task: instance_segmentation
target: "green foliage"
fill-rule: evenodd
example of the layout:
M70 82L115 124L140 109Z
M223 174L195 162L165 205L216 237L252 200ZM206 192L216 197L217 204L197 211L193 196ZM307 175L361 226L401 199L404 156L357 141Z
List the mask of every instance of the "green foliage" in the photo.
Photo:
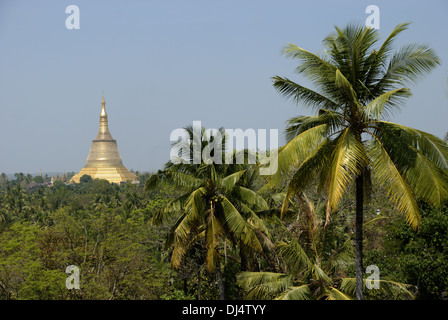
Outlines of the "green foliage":
M185 295L182 290L177 290L177 289L172 292L168 294L164 294L160 296L160 299L163 300L195 300L195 298L193 296L189 295Z
M46 269L43 262L40 258L42 253L39 242L44 233L40 228L29 223L21 223L17 222L12 225L8 231L2 233L0 237L0 285L3 290L1 297L8 299L64 299L67 295L67 291L65 287L65 280L66 276L63 269L56 270Z
M91 176L86 174L81 177L80 178L80 183L89 183L93 180Z
M422 223L419 232L414 232L401 220L394 221L389 227L389 239L386 245L385 255L394 257L390 261L390 267L386 265L385 271L391 270L390 275L402 279L408 283L414 284L417 288L417 299L440 299L445 298L448 291L448 208L436 209L425 206L426 207L422 212Z
M163 240L168 229L155 227L148 224L149 217L153 214L154 206L160 199L152 199L140 188L133 186L120 187L101 180L93 180L87 183L25 189L19 184L8 186L4 192L0 193L0 210L2 217L0 224L0 298L10 299L157 299L173 290L169 285L169 280L176 276L165 259L163 252ZM68 276L64 271L69 264L79 266L81 289L68 291L65 281ZM167 202L170 198L170 192L164 189L153 191L153 197L160 193Z
M35 176L34 178L33 176L33 181L36 183L43 183L44 181L43 177L41 176Z
M183 192L169 184L145 193L141 187L130 185L120 187L101 181L92 181L86 189L82 184L47 188L27 189L18 184L10 186L0 193L0 211L4 217L0 222L0 299L183 299L219 299L216 275L205 272L205 253L200 246L195 246L187 252L185 263L176 271L171 270L169 260L171 250L165 251L164 242L175 220L167 217L166 223L155 226L150 223L158 212ZM223 243L219 244L226 299L254 298L309 299L316 297L342 299L353 295L353 248L349 239L353 232L353 222L349 219L354 200L349 197L343 199L338 213L324 229L325 206L318 201L326 201L320 194L309 194L316 204L313 211L307 211L303 202L292 200L281 221L275 215L282 203L281 197L267 192L265 198L280 199L279 203L269 200L273 216L265 213L262 218L272 241L279 245L271 253L272 263L255 254L252 264L241 258L250 257L250 250L241 255L241 247L228 245L225 258ZM409 283L408 290L421 299L443 299L447 288L448 209L437 210L421 203L422 223L419 232L414 231L387 201L383 189L373 189L366 216L371 221L365 224L365 266L372 264L379 266L383 291L365 291L366 299L409 299L409 294L393 283ZM80 268L81 289L68 291L65 286L65 268L72 263ZM250 289L240 276L243 266L254 268L248 275L256 276L258 267L260 278L249 281L265 281ZM334 283L316 295L316 279L325 279L325 273ZM303 250L301 254L282 244L299 245ZM320 268L311 268L308 275L304 266L320 263Z
M241 298L240 293L241 289L237 282L237 275L241 270L240 264L232 260L225 264L223 274L223 279L225 291L225 296L227 300L237 300Z

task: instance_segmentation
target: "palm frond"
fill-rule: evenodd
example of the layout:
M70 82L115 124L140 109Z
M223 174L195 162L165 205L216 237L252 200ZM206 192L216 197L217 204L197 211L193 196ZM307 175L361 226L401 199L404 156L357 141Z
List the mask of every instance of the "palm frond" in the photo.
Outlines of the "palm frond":
M330 63L323 58L304 49L291 43L288 43L284 50L285 57L296 59L302 63L296 69L296 73L303 74L311 80L320 80L318 75L329 74L334 74L335 66Z
M203 198L202 198L206 193L206 187L202 187L197 189L190 194L186 200L185 210L195 219L200 219L201 213L205 210Z
M246 223L242 233L240 235L240 239L245 246L252 249L254 253L262 253L263 251L263 245L261 241L257 236L256 228L252 225L248 223Z
M408 83L414 83L427 74L440 63L439 58L433 49L426 45L414 44L415 43L402 46L391 58L388 68L384 75L375 86L375 91L378 92L381 90L390 90L397 84L404 86Z
M287 78L276 76L272 78L274 87L279 93L288 99L292 99L297 104L301 104L302 106L317 110L320 109L336 109L337 105L335 102L321 94L308 88L302 86L298 84Z
M378 138L372 134L374 138L368 148L368 153L372 168L373 177L377 182L381 186L387 190L387 194L389 198L397 207L401 211L405 213L407 222L414 228L418 227L421 219L415 197L409 185L402 176L396 166Z
M321 172L321 175L327 176L324 174L330 166L335 145L334 141L327 139L325 139L309 154L307 158L302 161L290 180L287 187L287 193L284 201L288 201L293 194L299 194L304 191L306 186L315 178L317 172ZM283 208L281 212L284 212Z
M344 123L344 119L343 115L336 111L329 110L323 109L318 109L318 115L310 116L302 116L291 118L287 121L287 126L285 130L286 136L288 142L303 132L318 125L325 124L329 125L329 134L330 134L338 130Z
M289 288L283 293L277 297L276 296L275 300L310 300L312 294L310 288L308 284L303 284L305 285L297 286L292 286Z
M244 204L242 204L242 208L244 208L249 212L249 216L246 218L248 223L253 226L255 230L258 230L265 234L269 236L269 232L268 228L267 228L264 220L259 217L256 213L247 206Z
M311 267L311 272L314 278L315 279L325 283L330 286L333 282L331 278L327 275L317 263L313 263Z
M418 150L437 166L443 169L448 169L448 146L446 142L439 138L429 133L409 127L395 123L384 121L379 121L372 124L375 126L379 126L380 132L375 134L382 139L381 132L383 132L387 135L394 135L400 137L400 139Z
M293 241L289 243L281 242L277 245L278 251L285 261L291 274L298 274L302 273L306 269L311 269L312 263L304 250L301 246L297 241Z
M325 138L324 134L329 127L325 124L321 124L305 131L298 135L284 146L280 150L278 154L278 169L277 174L271 177L275 179L279 179L288 172L292 164L297 164L304 160L311 153L316 149Z
M335 74L335 84L336 88L342 89L344 91L345 95L345 100L349 102L352 106L354 105L358 105L358 96L351 83L350 82L339 69L336 69Z
M364 292L366 295L370 295L377 294L383 295L383 298L396 299L400 297L407 299L413 299L415 298L413 294L410 290L413 287L410 285L401 283L393 281L378 279L380 289L365 289ZM356 290L356 278L345 278L341 280L340 291L349 295L350 296L355 296ZM365 287L367 279L363 279L363 287Z
M228 198L224 196L222 196L221 200L221 204L223 211L225 222L229 227L233 234L240 235L243 232L247 222L246 221Z
M448 147L445 141L428 133L401 125L389 122L382 121L377 123L379 129L377 130L376 135L390 155L395 164L410 185L414 191L416 196L435 206L440 206L444 201L448 199L448 177L446 171L448 168Z
M395 39L399 34L407 29L410 23L401 23L395 27L386 39L378 50L373 50L366 60L366 65L369 69L365 74L364 82L366 86L372 91L378 81L384 74L386 67L387 69L386 63L388 59L388 56L392 53L393 49L392 45ZM374 92L370 91L371 95L374 96L378 94L384 93L380 91Z
M328 185L328 201L327 222L331 212L335 211L341 198L349 186L359 174L363 168L367 165L368 161L363 144L349 128L346 128L339 136L336 140L336 145L332 155L332 161L327 183Z
M191 245L191 235L195 233L189 233L198 225L198 221L194 219L191 215L186 214L182 214L173 226L167 237L165 246L167 247L173 245L173 250L171 258L171 266L175 269L179 268L181 265L185 255Z
M169 174L169 180L176 185L180 187L187 188L191 190L197 189L197 188L203 184L203 180L195 177L189 174L173 171L169 171L168 176Z
M243 202L249 205L255 210L266 210L270 207L269 206L265 199L258 193L248 188L247 188L239 186L235 188L235 192Z
M404 173L407 180L412 187L415 193L417 198L421 199L439 208L448 198L448 177L446 172L437 166L420 152L416 149L416 160L413 166L407 169Z
M225 177L221 180L221 187L227 192L233 189L234 187L245 173L247 172L247 169L245 169L236 172Z
M397 25L392 31L386 39L381 46L378 51L378 57L381 61L382 60L387 57L388 54L392 52L393 48L392 49L392 45L396 37L402 32L408 29L410 23L408 22L405 23L402 23Z
M205 246L207 251L206 260L207 271L211 272L215 270L216 264L219 260L219 254L217 250L217 247L220 241L220 238L223 238L225 234L224 228L222 226L212 210L209 214L207 220L205 232Z
M157 210L154 214L150 221L151 223L152 224L157 225L163 223L165 217L169 214L171 214L177 212L181 212L183 207L184 207L186 202L190 195L188 193L170 201L169 202L165 207L160 210Z
M326 300L354 300L349 295L345 294L339 290L333 287L328 287L325 294L326 294Z
M366 106L362 108L364 119L371 119L372 117L375 119L382 119L384 110L387 110L388 108L395 107L402 98L411 96L411 91L407 88L401 88L393 90L384 93L377 97L373 100Z
M164 185L174 184L177 186L191 190L198 188L202 184L202 180L193 176L193 175L181 171L171 170L166 170L160 171L156 174L152 175L147 181L145 185L146 190L152 190L159 186Z
M293 282L292 277L288 275L280 273L264 272L242 272L236 275L238 285L239 284L244 290L244 295L245 299L271 299L275 297L283 292L292 286Z

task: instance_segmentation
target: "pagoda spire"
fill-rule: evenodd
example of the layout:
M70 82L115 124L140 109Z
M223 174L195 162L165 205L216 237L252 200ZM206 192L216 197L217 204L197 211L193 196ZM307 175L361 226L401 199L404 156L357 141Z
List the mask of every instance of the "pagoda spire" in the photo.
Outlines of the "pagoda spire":
M100 122L100 126L99 133L109 134L108 123L108 119L105 107L106 103L104 97L104 92L102 97L101 104Z
M104 97L104 91L103 94L101 102L102 107L101 110L101 116L106 116L107 118L107 114L105 108L106 103Z

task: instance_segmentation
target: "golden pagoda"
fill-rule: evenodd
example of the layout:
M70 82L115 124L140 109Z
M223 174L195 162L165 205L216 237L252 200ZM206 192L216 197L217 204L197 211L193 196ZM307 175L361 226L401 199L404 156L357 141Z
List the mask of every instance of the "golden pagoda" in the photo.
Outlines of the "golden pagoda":
M80 172L72 177L71 182L79 183L80 179L83 175L89 175L94 179L105 179L113 183L118 183L129 181L136 181L137 179L136 175L128 171L128 169L122 164L122 160L118 148L116 140L114 140L109 131L108 126L108 118L105 107L104 95L101 102L102 106L100 116L100 124L99 131L96 137L92 142L89 154L85 165Z

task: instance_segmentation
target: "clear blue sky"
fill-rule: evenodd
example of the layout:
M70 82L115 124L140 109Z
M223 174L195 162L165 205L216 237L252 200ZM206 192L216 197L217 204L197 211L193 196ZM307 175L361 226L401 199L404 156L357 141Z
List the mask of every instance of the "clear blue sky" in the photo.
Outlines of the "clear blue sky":
M125 165L130 169L146 171L158 170L169 159L171 130L193 124L192 120L199 120L207 127L274 129L283 131L287 118L307 112L276 94L270 78L276 74L301 81L293 72L296 63L282 56L281 51L288 41L315 52L322 49L321 41L336 25L343 26L350 22L363 23L368 15L364 10L372 3L380 8L380 31L385 36L400 22L413 21L412 26L397 40L397 45L410 42L429 43L441 58L443 64L412 88L414 95L400 113L392 120L427 131L442 137L448 129L448 37L447 33L448 5L447 0L409 1L347 1L225 0L91 1L71 0L40 1L0 0L0 172L10 173L21 172L29 173L79 170L84 166L91 142L98 130L101 96L104 89L111 133L117 141ZM72 3L80 8L80 30L67 30L65 8Z

